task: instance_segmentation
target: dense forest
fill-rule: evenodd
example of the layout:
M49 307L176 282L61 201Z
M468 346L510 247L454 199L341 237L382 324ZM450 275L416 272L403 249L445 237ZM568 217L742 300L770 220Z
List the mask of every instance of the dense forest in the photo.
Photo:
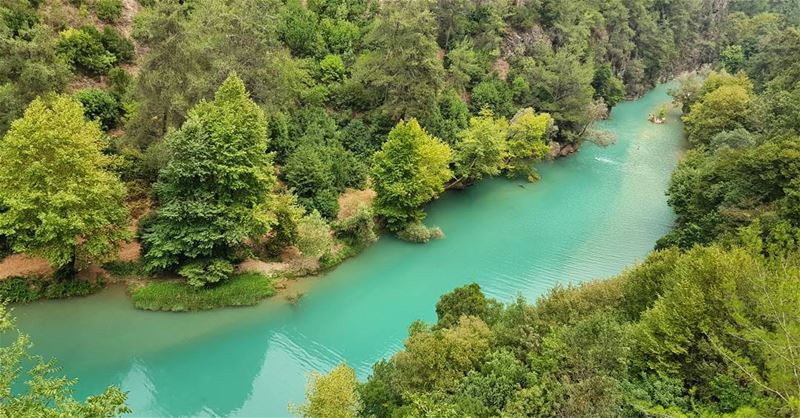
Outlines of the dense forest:
M344 365L312 380L307 403L294 408L305 416L795 416L799 413L800 254L800 4L791 0L419 0L397 1L361 0L0 0L0 257L20 252L40 257L52 265L55 279L7 278L3 296L21 301L42 297L86 294L97 286L74 278L77 273L101 262L111 272L122 242L140 242L141 259L124 267L144 276L161 275L180 278L157 302L134 293L134 302L149 309L176 309L161 303L223 293L258 299L268 295L259 276L237 276L235 266L247 257L274 260L294 251L317 264L311 270L332 266L374 241L380 229L420 243L442 235L425 224L424 206L446 190L466 187L485 177L503 175L536 181L535 161L573 153L584 140L606 141L591 129L615 104L681 74L672 92L683 113L690 149L673 176L667 196L679 219L645 263L607 281L555 290L534 304L521 300L506 306L483 296L476 284L456 289L437 304L437 324L413 323L403 351L377 364L364 384ZM47 378L51 365L34 368L31 395L9 399L18 368L0 376L0 410L19 416L53 410L107 417L124 411L124 394L112 389L81 404L68 398L69 380ZM27 340L23 336L0 356L14 366L24 360ZM372 197L345 211L342 197L364 189ZM1 310L0 331L13 327L5 310Z

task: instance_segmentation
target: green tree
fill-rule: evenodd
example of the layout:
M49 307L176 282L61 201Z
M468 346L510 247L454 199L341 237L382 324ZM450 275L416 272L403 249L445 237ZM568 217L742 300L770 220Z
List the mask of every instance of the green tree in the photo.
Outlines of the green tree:
M721 132L750 127L750 110L752 97L746 88L736 85L724 85L704 95L700 101L693 105L690 111L683 119L685 123L689 139L695 145L707 145L715 135Z
M414 118L407 122L400 121L389 134L388 139L374 156L372 171L373 186L377 194L375 201L376 214L385 220L388 228L393 231L399 231L409 224L423 221L425 215L421 206L438 196L444 189L444 182L451 177L452 173L448 167L451 159L451 151L449 147L422 129Z
M15 122L0 144L0 201L7 209L0 213L0 234L7 236L14 251L29 253L44 257L54 266L72 269L80 258L101 259L115 253L119 242L129 236L126 226L128 213L124 201L127 192L118 177L109 170L112 160L101 152L106 147L98 123L85 121L81 104L68 97L58 96L47 102L36 98L26 110L23 117Z
M530 179L538 178L531 164L535 160L541 159L549 150L547 142L554 122L549 113L537 113L531 108L525 108L517 112L510 122L508 130L508 163L509 174L524 174Z
M490 305L477 283L471 283L471 284L461 287L455 289L451 292L442 295L436 305L436 311L438 319L437 326L445 328L457 326L462 316L473 316L481 319L486 322L489 321L490 309Z
M493 176L499 174L504 167L508 156L508 146L507 142L508 130L508 123L505 118L495 118L490 110L483 110L479 116L470 119L470 126L459 134L459 140L455 146L453 159L455 166L454 172L458 182L473 182L479 180L485 176Z
M0 346L0 362L2 369L0 376L0 416L7 417L87 417L108 418L120 416L132 411L125 405L127 395L114 385L106 388L102 394L90 396L82 402L72 397L71 388L77 380L52 376L60 371L52 360L46 362L40 357L32 355L27 351L32 345L29 337L16 330L12 319L5 305L0 304L0 331L4 336L3 340L4 344ZM21 368L32 362L26 383L26 390L12 392L12 387L18 384ZM16 333L16 338L11 337Z
M145 262L153 270L169 269L190 264L195 270L200 266L214 267L216 272L228 270L216 260L231 260L235 250L247 240L259 237L269 230L270 220L267 215L267 206L274 181L270 156L267 152L267 128L263 112L249 97L241 80L235 75L230 75L218 90L213 101L201 103L194 107L182 127L167 138L173 157L160 174L156 189L159 206L142 235ZM214 275L215 281L221 279L220 275Z
M604 64L596 69L592 83L596 95L603 98L604 102L610 107L613 107L623 99L625 94L625 87L622 81L614 75L610 65L608 64Z
M306 392L306 402L300 406L290 405L290 410L301 417L312 418L350 418L358 415L361 408L361 399L357 390L358 384L354 370L344 364L340 364L334 368L326 375L321 375L315 372L311 375Z
M438 49L435 38L436 26L434 19L425 0L414 0L402 2L388 2L383 5L370 33L364 39L373 49L358 59L353 70L353 81L368 90L373 90L382 96L382 109L395 120L411 117L425 118L434 106L443 83L443 65L437 55Z
M52 92L60 92L66 84L70 71L69 65L64 61L62 56L56 53L56 40L52 37L50 29L43 25L34 25L23 32L25 36L10 36L15 30L7 26L17 26L2 18L0 22L0 135L5 134L12 121L20 117L27 106L35 97ZM0 5L0 15L4 14L2 5Z

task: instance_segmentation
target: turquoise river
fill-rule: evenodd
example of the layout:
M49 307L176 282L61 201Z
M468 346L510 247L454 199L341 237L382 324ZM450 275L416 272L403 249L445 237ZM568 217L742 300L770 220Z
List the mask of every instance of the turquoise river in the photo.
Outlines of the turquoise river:
M615 135L617 143L605 148L588 144L576 155L538 165L542 180L536 184L493 178L463 191L450 192L429 206L427 224L441 226L447 238L424 245L408 244L386 236L363 253L318 279L310 279L308 292L296 307L277 297L254 307L185 314L134 311L122 287L114 286L92 297L19 306L14 311L21 329L33 338L35 353L57 358L65 374L79 379L75 393L82 397L99 391L113 383L127 391L134 416L287 416L287 404L303 400L306 378L311 370L325 371L344 361L356 369L361 379L368 377L372 363L399 350L413 319L435 320L434 304L442 293L472 281L479 283L488 295L507 301L519 294L533 301L555 286L614 275L645 257L659 237L669 229L674 217L666 202L665 191L671 173L684 147L682 128L674 109L665 125L652 125L645 118L670 99L663 84L639 100L621 103L599 127Z

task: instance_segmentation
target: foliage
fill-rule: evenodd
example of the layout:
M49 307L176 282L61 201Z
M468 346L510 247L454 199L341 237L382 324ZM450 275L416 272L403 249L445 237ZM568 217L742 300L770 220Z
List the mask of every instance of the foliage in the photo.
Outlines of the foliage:
M56 51L56 40L52 36L48 28L42 25L33 24L36 19L31 15L22 26L29 28L23 31L21 27L12 30L5 18L0 19L0 136L6 133L12 121L20 117L27 106L35 97L52 92L61 92L67 81L71 68ZM9 31L18 33L23 32L26 36L8 36ZM4 6L0 4L0 15L4 15ZM21 7L28 9L31 5L26 3Z
M272 227L271 235L268 239L267 244L267 253L271 256L276 256L280 254L281 250L289 246L296 244L298 237L298 225L304 213L304 209L297 204L297 200L295 196L291 194L278 194L273 198L272 205L272 211L275 221Z
M152 281L142 286L134 286L131 290L131 296L134 306L138 309L158 311L192 311L213 309L225 307L257 305L263 299L273 296L275 292L272 279L258 273L241 273L233 275L223 282L205 287L196 287L189 285L183 281L165 280Z
M334 223L333 227L338 238L343 239L353 246L365 246L377 240L376 228L374 220L374 212L372 208L366 205L360 204L353 214L344 219L339 220Z
M453 175L448 167L451 157L450 148L423 130L414 118L407 122L401 122L390 132L387 140L373 158L372 176L376 193L375 206L376 214L385 220L388 228L393 231L399 231L409 224L421 222L424 216L421 206L437 196L444 190L444 182Z
M173 158L161 172L156 187L159 203L159 207L142 234L144 259L151 270L171 269L197 261L209 266L213 265L222 266L217 259L231 260L235 250L249 239L265 234L271 222L266 214L269 195L274 182L269 154L265 153L267 146L266 126L263 113L249 97L240 79L233 74L221 85L212 102L202 102L193 109L184 125L167 139L172 154L182 158ZM212 283L227 269L214 269Z
M115 127L119 121L124 110L115 96L103 90L95 89L86 89L76 92L74 96L76 100L82 104L84 111L84 116L89 120L97 120L102 128L106 131Z
M424 0L414 0L405 2L391 2L384 4L379 15L366 38L365 42L372 46L372 50L358 58L354 66L352 82L366 90L374 91L376 95L382 97L380 107L395 120L412 117L425 118L433 107L443 82L443 69L441 61L437 57L438 48L435 39L435 20Z
M234 270L233 265L228 260L220 258L211 258L207 259L196 259L186 263L179 269L178 274L182 277L186 278L189 285L197 287L201 287L222 281L230 277Z
M481 112L480 116L471 118L469 127L459 134L459 140L454 150L453 157L455 168L454 173L457 178L470 182L479 180L485 176L493 176L499 174L505 166L508 155L508 123L505 118L494 118L492 112L487 109Z
M82 402L72 397L71 388L77 380L53 376L60 371L53 361L45 361L40 357L28 353L31 344L29 337L16 330L8 309L4 305L0 305L0 333L10 336L16 332L16 338L3 339L4 343L0 348L0 364L3 364L3 373L0 373L0 415L11 417L54 416L89 416L103 418L110 418L131 412L125 404L128 395L115 386L108 387L100 395L92 395ZM32 366L27 373L25 384L25 390L12 392L12 387L19 383L22 366L30 362Z
M95 0L95 8L98 18L105 22L110 23L116 22L122 15L123 9L122 0Z
M689 113L684 117L684 121L689 139L694 145L707 144L712 137L720 132L749 127L749 110L752 99L748 91L740 86L724 85L701 97L703 98L693 105Z
M408 224L401 230L397 232L397 237L406 241L418 243L425 243L433 239L440 239L444 237L443 232L437 227L428 227L421 222L413 222Z
M610 64L604 64L596 69L592 83L596 95L602 98L609 107L613 107L623 99L625 94L625 87L622 81L613 74Z
M117 60L115 56L104 47L100 40L95 37L90 33L81 29L70 28L60 33L58 42L56 47L59 54L71 65L76 69L91 75L105 75Z
M491 78L476 85L472 92L472 107L476 112L485 109L489 109L492 113L509 118L514 113L513 94L508 85L503 81L497 78Z
M375 363L372 376L359 389L364 404L362 415L401 416L432 413L459 416L631 416L668 411L671 416L732 414L736 416L791 416L796 413L797 380L793 374L799 364L790 347L800 336L797 331L798 289L790 284L800 276L799 253L770 259L746 249L714 246L682 252L671 250L654 254L642 264L609 281L591 282L578 287L555 289L532 306L521 299L505 306L485 298L476 284L465 286L443 296L436 307L439 322L434 328L418 322L411 325L404 349L388 360Z
M332 369L328 374L322 375L312 372L306 392L306 402L300 406L289 405L292 412L302 417L323 418L347 418L356 416L361 406L360 396L357 390L358 384L354 370L343 364L340 364Z
M553 118L547 113L537 113L531 108L522 109L511 119L508 130L508 156L510 165L509 174L521 173L527 175L529 179L535 177L535 172L532 171L531 162L542 158L549 150L547 143L553 124Z
M68 97L60 96L47 103L39 99L34 100L25 112L24 117L14 122L0 145L0 163L4 168L0 174L0 199L8 209L0 214L0 234L6 234L14 251L36 254L45 258L56 267L75 264L76 257L100 259L115 253L120 240L127 238L127 210L123 203L125 188L117 176L109 171L112 160L101 152L105 146L98 123L85 121L81 105Z
M362 187L365 181L366 169L363 164L353 154L337 144L326 146L314 143L308 138L305 143L297 147L294 151L290 153L281 171L282 176L288 185L298 197L301 204L310 210L317 210L325 217L329 219L335 218L338 211L338 196L347 187Z
M298 222L297 229L297 236L296 245L303 255L309 257L317 259L330 251L333 245L333 239L332 232L330 227L316 210L305 216Z
M145 265L140 261L131 261L114 260L102 264L103 270L104 270L113 276L120 277L129 277L138 278L147 277L148 273Z
M71 297L87 296L96 292L103 288L105 284L101 279L93 282L85 280L63 280L47 279L36 276L30 276L26 277L18 276L12 276L0 280L0 299L8 303L26 303L42 299L59 299Z

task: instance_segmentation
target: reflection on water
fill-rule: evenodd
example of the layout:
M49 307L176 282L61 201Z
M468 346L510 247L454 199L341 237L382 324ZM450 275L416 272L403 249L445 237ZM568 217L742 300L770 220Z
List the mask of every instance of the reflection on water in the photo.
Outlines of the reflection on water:
M297 308L276 300L254 307L188 314L152 313L132 310L122 288L116 287L85 299L33 304L16 309L21 328L34 338L36 352L58 358L66 374L80 378L76 393L83 396L99 391L108 384L119 384L127 391L135 416L286 416L288 402L301 402L308 371L326 371L343 360L355 368L362 379L368 375L372 363L398 350L412 319L434 320L434 303L443 292L472 281L479 282L487 294L507 301L519 294L533 300L555 285L610 276L645 256L674 219L663 193L682 146L682 132L675 113L664 126L647 123L646 115L669 100L663 85L640 100L619 105L602 127L614 133L618 143L604 149L589 145L575 156L539 165L542 181L536 184L500 179L491 179L464 191L450 193L429 207L428 224L441 226L447 238L423 246L404 243L388 237L318 281Z

